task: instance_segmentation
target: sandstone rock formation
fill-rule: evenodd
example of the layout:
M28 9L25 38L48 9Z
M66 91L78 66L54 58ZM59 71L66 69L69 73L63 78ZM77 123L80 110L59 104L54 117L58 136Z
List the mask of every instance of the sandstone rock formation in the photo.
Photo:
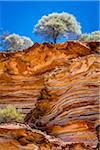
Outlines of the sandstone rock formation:
M0 126L0 150L46 150L44 149L49 150L59 150L63 148L61 147L65 147L65 144L59 140L58 139L54 139L53 137L48 136L45 134L37 130L33 130L28 127L24 125L14 124L8 124L6 125L4 124Z
M45 92L42 91L42 96L38 102L37 100L36 107L29 115L28 114L25 120L27 121L30 126L35 127L44 131L47 131L48 134L61 138L63 141L68 142L83 142L94 147L96 147L98 140L96 134L95 127L99 124L98 120L99 120L99 81L99 59L97 55L88 55L90 56L85 56L82 58L77 58L73 60L69 61L67 65L52 71L45 76Z
M76 150L86 150L90 149L91 150L97 147L98 143L98 138L97 134L96 129L99 124L99 64L100 60L99 51L99 42L93 42L85 43L69 41L69 42L57 44L51 44L47 43L41 44L36 43L30 48L22 52L12 53L0 53L0 107L3 107L10 103L15 105L18 109L22 109L22 113L28 113L25 118L25 122L33 128L38 129L44 132L45 131L48 135L53 136L60 139L64 142L66 146L62 148ZM47 147L42 150L49 150Z
M54 45L52 44L47 43L41 44L36 43L30 48L22 52L10 53L0 53L0 108L5 107L8 103L15 105L17 108L22 109L23 113L27 113L28 112L34 107L34 103L37 101L40 94L41 89L45 88L44 81L44 77L45 73L52 71L54 69L65 65L66 67L69 62L68 61L73 59L89 55L97 52L98 50L99 42L90 43L86 43L74 42L70 42L62 43Z
M0 150L94 150L89 146L85 146L83 143L67 144L59 139L52 137L38 130L33 130L29 128L29 127L22 124L4 124L0 126Z

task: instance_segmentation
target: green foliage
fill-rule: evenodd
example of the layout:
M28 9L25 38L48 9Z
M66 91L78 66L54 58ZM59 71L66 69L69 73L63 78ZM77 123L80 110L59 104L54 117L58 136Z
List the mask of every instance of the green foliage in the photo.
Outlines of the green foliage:
M19 122L23 122L24 118L24 116L19 112L17 110L15 107L16 106L10 105L8 105L8 106L2 109L0 109L0 123L14 122L15 121Z
M100 40L100 31L97 31L87 34L86 33L81 35L79 40L84 41L96 41Z
M53 41L55 44L58 38L59 39L64 36L64 37L68 37L69 33L70 34L80 35L81 33L81 27L79 23L73 15L66 13L62 12L64 13L54 13L47 15L49 16L44 16L40 19L35 27L34 32L37 34L42 36L47 40Z

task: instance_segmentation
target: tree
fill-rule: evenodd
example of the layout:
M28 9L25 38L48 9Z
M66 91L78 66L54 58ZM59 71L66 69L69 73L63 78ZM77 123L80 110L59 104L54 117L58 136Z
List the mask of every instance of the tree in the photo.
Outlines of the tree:
M52 39L53 43L56 43L57 39L58 39L64 36L65 37L69 37L67 36L71 34L80 35L81 33L81 27L79 23L73 15L66 13L62 12L64 13L54 13L50 14L47 16L43 16L38 22L35 27L34 32L37 34L42 36L46 39L51 41Z
M10 34L6 36L3 35L1 36L3 41L2 42L1 44L2 48L3 51L12 52L18 51L19 50L20 51L24 49L28 49L27 48L32 46L33 44L33 43L30 38L29 38L25 36L21 36L17 34L13 33L15 34Z
M81 35L79 39L79 40L84 41L95 41L100 40L100 31L96 31L88 34L86 33Z

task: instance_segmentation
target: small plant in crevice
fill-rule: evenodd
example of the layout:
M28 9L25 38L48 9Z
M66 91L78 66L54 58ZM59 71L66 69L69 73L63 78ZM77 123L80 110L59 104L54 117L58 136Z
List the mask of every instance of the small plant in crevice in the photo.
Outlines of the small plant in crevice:
M16 107L12 105L8 105L7 107L0 109L0 123L5 123L18 122L23 122L24 118L24 115L16 109Z

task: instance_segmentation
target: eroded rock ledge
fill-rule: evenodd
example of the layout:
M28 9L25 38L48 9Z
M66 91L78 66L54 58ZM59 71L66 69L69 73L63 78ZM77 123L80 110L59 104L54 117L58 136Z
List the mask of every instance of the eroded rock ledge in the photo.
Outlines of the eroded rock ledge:
M4 124L0 126L0 150L94 150L88 145L84 145L84 143L70 143L69 141L69 144L62 141L61 140L51 136L47 135L44 133L38 130L32 129L28 126L26 126L23 124L19 124L15 123L17 124Z

